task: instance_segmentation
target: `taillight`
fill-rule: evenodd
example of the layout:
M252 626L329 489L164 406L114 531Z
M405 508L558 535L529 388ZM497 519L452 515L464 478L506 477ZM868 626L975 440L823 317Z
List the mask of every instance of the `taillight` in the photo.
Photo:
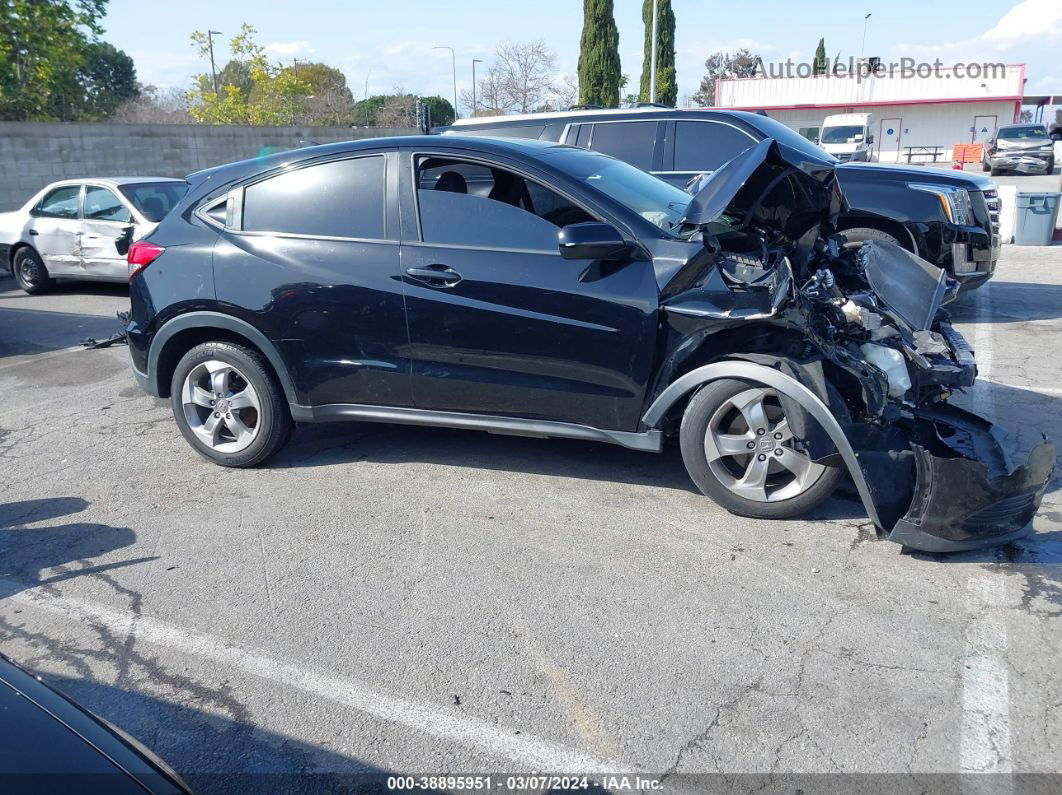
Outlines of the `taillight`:
M159 257L165 251L164 247L143 241L138 241L131 244L127 253L128 277L130 281L140 272Z

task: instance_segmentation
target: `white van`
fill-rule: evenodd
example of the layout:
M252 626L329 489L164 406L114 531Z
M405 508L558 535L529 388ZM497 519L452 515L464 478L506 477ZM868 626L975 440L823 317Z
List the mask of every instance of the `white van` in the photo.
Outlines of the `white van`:
M828 116L824 120L818 143L826 151L842 161L870 161L875 160L873 149L874 138L870 131L871 113L841 114Z

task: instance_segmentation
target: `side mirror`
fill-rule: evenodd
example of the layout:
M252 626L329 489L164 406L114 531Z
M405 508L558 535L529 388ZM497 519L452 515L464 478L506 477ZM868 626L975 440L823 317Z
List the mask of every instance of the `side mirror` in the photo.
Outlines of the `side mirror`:
M621 259L629 254L629 245L619 232L609 224L598 222L584 222L563 227L558 233L558 243L560 254L564 259L575 260L590 259L594 260L611 259Z
M874 142L874 137L872 134L867 136L866 140L868 144L873 144Z

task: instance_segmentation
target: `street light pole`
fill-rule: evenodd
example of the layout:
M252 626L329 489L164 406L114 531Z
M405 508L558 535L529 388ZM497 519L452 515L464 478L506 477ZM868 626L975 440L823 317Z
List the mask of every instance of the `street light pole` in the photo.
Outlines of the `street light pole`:
M658 12L659 0L653 0L651 52L650 85L649 90L649 103L656 103L657 65L657 44Z
M475 118L477 114L477 100L476 63L482 63L482 59L472 59L472 117ZM455 109L455 115L456 113L456 107Z
M441 45L439 46L434 46L433 49L448 49L451 53L452 62L453 82L454 110L455 120L457 117L457 94L456 71L456 58L454 48L447 46Z
M222 35L219 31L208 30L208 45L214 91L216 96L219 94L213 49L212 36L215 35Z
M868 23L869 19L872 15L872 13L866 13L864 20L864 28L861 47L860 56L860 61L862 61L865 53L865 45L867 30Z

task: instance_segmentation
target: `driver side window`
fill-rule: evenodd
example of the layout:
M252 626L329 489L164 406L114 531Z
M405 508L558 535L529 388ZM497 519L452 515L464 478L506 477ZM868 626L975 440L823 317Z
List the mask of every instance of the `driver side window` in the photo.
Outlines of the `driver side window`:
M417 197L422 238L427 243L476 246L491 248L527 249L557 252L557 230L569 224L596 220L593 216L561 195L518 174L494 166L448 158L424 157L419 160L417 172Z

